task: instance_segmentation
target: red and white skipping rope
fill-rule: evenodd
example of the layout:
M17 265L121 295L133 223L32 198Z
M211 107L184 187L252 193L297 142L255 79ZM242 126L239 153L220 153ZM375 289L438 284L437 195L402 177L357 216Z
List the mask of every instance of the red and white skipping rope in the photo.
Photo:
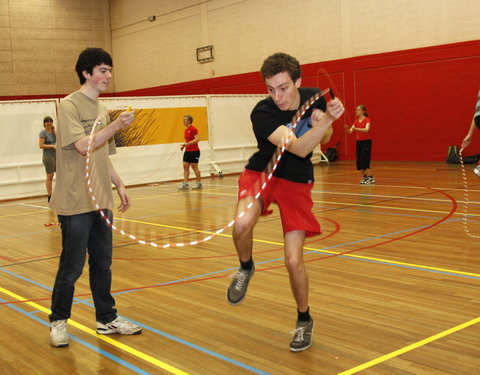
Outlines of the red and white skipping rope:
M180 247L197 245L208 241L233 226L235 222L245 215L253 205L255 201L259 199L267 184L271 179L282 157L295 129L302 117L312 105L322 97L329 93L333 100L335 97L331 89L328 88L317 93L307 100L296 112L292 120L293 125L288 134L288 136L282 147L277 149L271 161L264 172L268 175L258 192L244 210L226 225L204 238L199 240L183 243L168 243L162 245L152 241L147 241L139 239L135 235L128 233L114 225L112 221L105 214L102 209L98 204L92 186L90 169L91 151L92 142L96 126L101 124L100 118L106 113L103 113L97 117L97 119L93 125L89 138L86 156L85 174L88 191L93 203L103 219L111 229L117 231L122 235L142 245L147 245L156 248Z
M468 202L469 204L468 187L467 179L462 153L464 149L465 148L461 148L459 151L459 158L461 166L462 176L463 181L464 185L464 197L463 212L462 223L463 229L466 235L472 238L480 239L480 236L474 235L470 232L468 225Z

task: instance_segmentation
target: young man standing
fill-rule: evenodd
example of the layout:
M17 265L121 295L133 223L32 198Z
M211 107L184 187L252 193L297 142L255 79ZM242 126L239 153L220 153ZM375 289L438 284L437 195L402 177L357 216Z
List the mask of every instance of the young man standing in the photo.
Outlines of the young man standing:
M239 188L236 215L245 212L235 223L233 229L233 239L239 257L240 265L227 291L227 301L233 305L239 304L245 296L249 281L255 270L252 257L253 239L253 230L260 216L269 214L268 208L271 203L275 203L279 206L283 225L285 261L289 275L291 288L297 307L297 317L295 333L289 349L294 352L304 351L312 345L313 321L309 314L308 293L308 278L303 259L303 248L305 237L313 236L321 233L320 226L312 212L313 203L311 193L314 178L313 165L310 159L314 149L320 143L328 142L332 134L332 123L344 113L343 104L337 99L333 99L327 104L323 98L318 101L315 109L311 109L305 113L288 142L284 153L272 178L258 200L253 199L260 190L261 181L265 179L265 170L277 147L282 147L289 136L292 119L299 107L319 90L301 88L301 72L299 62L293 57L283 53L277 53L265 59L261 71L270 97L259 102L252 111L251 116L252 125L258 144L258 151L250 159L238 181ZM253 201L253 205L249 210L245 209Z
M185 150L183 157L183 165L184 179L182 183L178 185L178 189L183 190L188 190L189 186L188 182L189 180L189 169L191 167L195 174L196 179L196 183L191 189L202 189L201 174L198 166L200 154L198 143L200 141L199 136L198 129L192 125L193 121L193 117L190 115L185 115L183 118L183 123L185 127L184 134L185 143L181 144L181 151Z
M113 196L111 189L111 182L116 186L121 203L118 208L120 212L126 211L131 204L122 181L111 164L109 155L116 152L112 137L118 131L128 126L134 119L133 111L122 112L115 121L111 123L105 106L98 101L99 94L106 91L112 76L112 59L107 52L99 48L88 48L81 52L77 60L76 69L81 85L80 89L67 96L58 104L57 155L57 179L50 206L57 212L62 232L62 251L53 291L50 320L50 344L55 347L63 347L68 345L67 320L70 318L76 280L80 277L85 263L87 250L89 257L89 280L95 307L98 334L138 334L142 328L116 315L115 300L111 294L112 232L96 209L88 193L85 174L86 155L89 143L89 136L96 120L95 131L91 146L92 152L92 163L95 167L95 182L96 190L104 192L97 202L107 216L112 219Z

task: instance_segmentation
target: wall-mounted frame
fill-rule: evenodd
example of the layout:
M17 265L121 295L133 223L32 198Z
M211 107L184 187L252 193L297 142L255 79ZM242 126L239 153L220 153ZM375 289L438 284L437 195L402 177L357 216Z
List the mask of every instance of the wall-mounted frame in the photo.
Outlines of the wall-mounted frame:
M203 63L210 62L214 60L213 50L214 46L213 45L210 45L202 47L196 49L196 56L197 60L199 63Z

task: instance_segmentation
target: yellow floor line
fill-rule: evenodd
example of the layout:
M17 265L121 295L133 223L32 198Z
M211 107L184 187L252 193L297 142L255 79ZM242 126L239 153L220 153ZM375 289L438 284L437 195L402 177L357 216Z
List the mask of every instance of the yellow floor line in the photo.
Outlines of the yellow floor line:
M457 270L453 270L435 267L428 266L417 264L396 261L378 258L363 256L352 254L344 254L341 256L348 257L362 259L375 261L385 263L389 263L407 266L411 267L428 269L436 271L458 274L468 276L479 277L480 279L480 274L465 272ZM305 249L311 250L316 252L336 254L340 254L342 253L325 250L321 250L305 247Z
M451 334L473 325L479 323L480 323L480 316L474 319L442 332L410 345L385 355L363 364L356 367L340 373L337 375L351 375L385 361L398 356L412 350L429 343Z
M104 335L99 335L93 330L73 320L69 319L68 324L98 339L105 341L113 346L145 361L150 363L155 366L163 369L175 374L183 374L187 375L189 374L172 366L135 349L116 340ZM28 301L26 302L22 302L47 314L51 314L50 310L34 302ZM20 301L25 301L26 299L12 292L0 287L0 292L1 292Z
M357 255L355 254L344 254L342 256L346 257L362 259L375 261L385 263L389 263L407 266L412 267L428 269L442 272L465 275L466 276L480 277L480 274L465 272L457 270L453 270L416 264L396 261L378 258ZM216 233L209 231L196 230L189 228L180 227L148 222L134 220L128 219L117 218L117 220L138 223L147 225L156 226L175 229L181 230L192 231L200 233L211 234ZM306 246L303 248L306 250L335 255L343 254L338 252L313 248ZM265 240L253 239L254 243L255 242L270 244L277 246L284 246L283 243ZM227 237L231 238L233 236L229 234L218 234L218 236Z
M181 227L168 225L164 224L155 223L142 221L130 219L120 218L116 217L115 220L129 222L140 224L148 225L152 226L156 226L165 228L181 230L199 233L212 234L216 233L213 231L198 230L190 228ZM219 233L218 236L229 237L231 237L231 235Z

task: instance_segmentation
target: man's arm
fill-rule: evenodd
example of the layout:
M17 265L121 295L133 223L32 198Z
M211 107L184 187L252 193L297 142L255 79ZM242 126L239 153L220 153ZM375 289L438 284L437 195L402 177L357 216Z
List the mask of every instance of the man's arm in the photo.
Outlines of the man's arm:
M123 182L120 177L117 173L109 158L109 168L111 181L115 186L117 188L117 192L120 198L121 202L122 203L118 206L118 210L123 213L131 207L131 203L130 198L126 192L125 186L124 186Z
M102 145L107 141L118 131L127 127L133 121L134 117L134 111L125 111L120 113L116 120L111 123L107 126L98 132L94 134L92 141L92 149L96 149ZM86 135L74 143L74 145L78 152L83 155L86 155L89 143L90 135Z
M343 104L337 98L327 102L327 111L323 112L317 109L313 110L311 116L312 128L307 132L298 138L285 126L283 125L277 128L267 139L273 144L274 144L282 148L288 137L288 142L286 146L286 150L300 157L305 157L313 151L316 146L324 140L328 138L328 133L331 132L333 122L339 118L343 114L344 110Z
M320 142L321 144L325 144L329 142L333 134L333 128L334 127L330 126L324 136Z

